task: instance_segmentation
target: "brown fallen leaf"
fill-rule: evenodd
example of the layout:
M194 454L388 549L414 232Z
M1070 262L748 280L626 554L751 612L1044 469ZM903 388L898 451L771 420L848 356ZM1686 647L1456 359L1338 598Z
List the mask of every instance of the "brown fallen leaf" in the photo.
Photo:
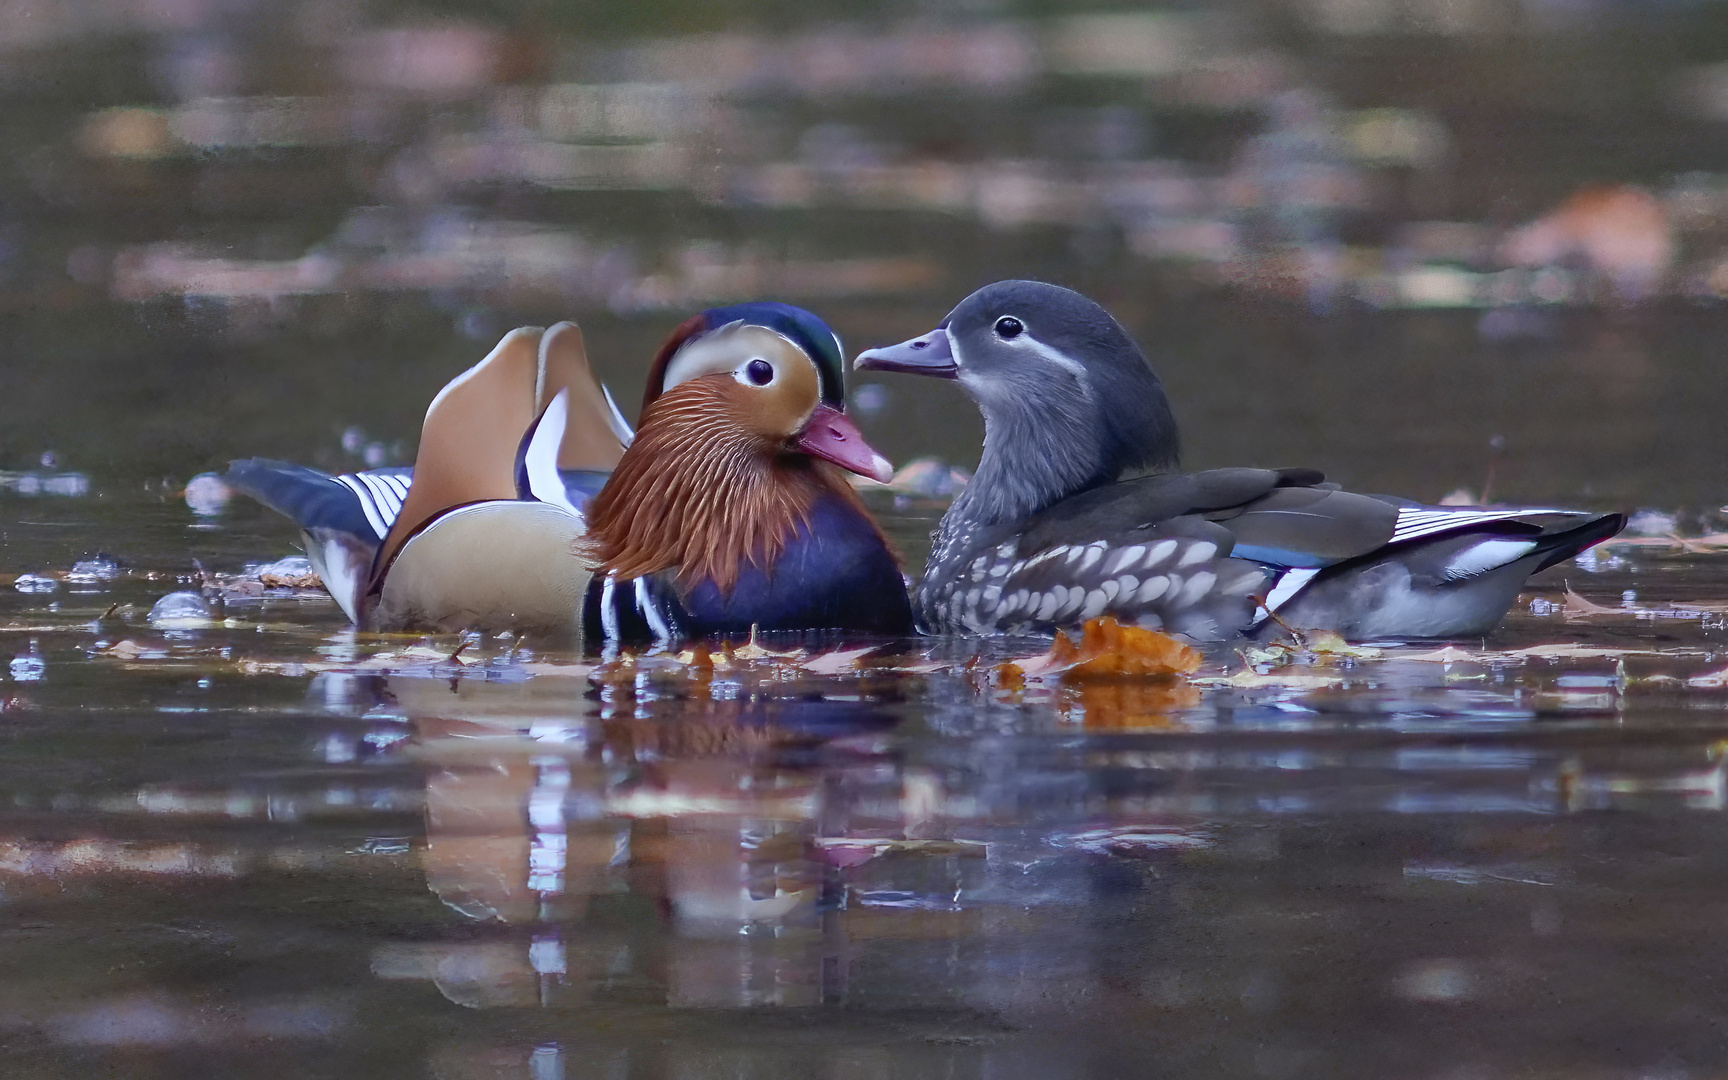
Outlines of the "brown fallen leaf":
M1568 584L1564 593L1565 600L1562 614L1566 619L1583 618L1599 616L1624 615L1628 613L1623 609L1606 607L1590 601L1574 592Z
M1588 646L1575 643L1554 643L1507 651L1493 655L1514 659L1617 659L1629 656L1673 656L1684 655L1688 650L1669 651Z
M1714 533L1693 537L1684 537L1677 535L1655 536L1617 536L1602 542L1603 548L1659 548L1686 553L1710 553L1728 548L1728 533Z
M823 675L837 675L856 672L862 658L875 650L876 646L867 646L846 650L838 650L819 654L803 662L802 667L807 673Z
M1465 662L1480 659L1479 656L1457 646L1445 646L1438 649L1416 653L1392 653L1387 659L1422 662L1445 663Z
M1191 673L1201 665L1201 654L1168 635L1119 623L1107 616L1085 622L1078 645L1062 632L1057 634L1047 655L998 665L998 674L1005 683L1018 678L1043 679L1057 674L1069 681L1104 678L1164 676Z
M1699 615L1728 613L1728 602L1722 601L1674 601L1669 604L1671 610L1688 616Z
M597 665L580 663L574 664L565 664L549 662L536 661L520 664L520 670L533 677L544 676L559 678L587 678L595 669Z
M713 655L705 646L698 644L680 652L675 656L678 662L698 675L713 673L715 665Z
M777 651L766 648L759 643L756 627L752 626L748 640L745 645L733 649L729 648L726 654L732 659L745 662L764 660L798 661L804 658L804 650L796 649Z
M1377 659L1382 657L1384 650L1375 647L1351 645L1338 632L1327 630L1309 632L1303 644L1307 651L1321 655L1350 657L1361 659Z
M426 645L413 645L393 653L383 652L371 657L369 663L384 666L394 663L406 662L411 663L449 663L464 666L482 662L481 660L462 656L460 647L454 653Z
M266 588L323 589L322 579L315 573L308 573L300 575L287 575L271 573L262 573L257 581Z
M1343 674L1317 673L1276 672L1263 674L1244 669L1228 677L1217 676L1193 679L1199 685L1245 689L1320 689L1340 685L1344 680Z
M99 654L125 660L133 660L143 658L159 658L169 655L165 649L144 646L131 639L123 639L107 649L101 650Z

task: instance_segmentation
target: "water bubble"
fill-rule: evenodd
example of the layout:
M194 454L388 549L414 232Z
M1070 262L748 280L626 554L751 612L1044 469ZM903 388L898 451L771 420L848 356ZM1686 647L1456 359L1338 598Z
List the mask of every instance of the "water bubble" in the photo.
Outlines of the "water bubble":
M287 556L270 563L254 566L248 566L247 571L249 575L262 580L267 578L298 579L314 575L315 571L309 558L301 555Z
M1676 534L1679 528L1678 515L1647 508L1638 510L1628 520L1625 530L1629 535L1646 536L1668 536Z
M64 579L71 583L85 584L111 581L121 574L121 566L111 557L99 554L93 558L76 562Z
M69 497L78 497L87 494L90 487L88 477L80 473L71 472L46 477L42 479L41 486L45 494Z
M9 672L13 680L19 682L33 682L42 680L45 673L46 662L41 653L38 640L32 638L27 652L16 655L10 662Z
M52 578L35 574L26 573L19 576L14 583L14 587L18 592L36 594L52 593L59 588L59 583Z
M383 442L373 442L367 444L363 449L362 459L368 468L379 468L386 464L388 459L388 449Z
M52 451L46 451L41 454L39 459L41 467L50 469L58 467L58 459L56 453Z
M891 403L892 394L887 388L879 384L867 384L857 388L852 394L852 406L859 414L872 415L881 411Z
M479 310L471 310L462 314L457 321L457 331L469 340L480 341L488 341L497 336L487 312Z
M159 599L153 606L148 617L151 626L159 629L174 628L194 628L208 626L215 618L209 602L198 592L180 591L167 594Z
M211 516L220 512L231 499L233 493L218 473L206 472L195 476L187 483L184 496L187 505L194 514L201 517Z
M366 440L366 435L363 429L357 426L351 426L344 431L341 438L341 444L344 451L351 455L358 455Z

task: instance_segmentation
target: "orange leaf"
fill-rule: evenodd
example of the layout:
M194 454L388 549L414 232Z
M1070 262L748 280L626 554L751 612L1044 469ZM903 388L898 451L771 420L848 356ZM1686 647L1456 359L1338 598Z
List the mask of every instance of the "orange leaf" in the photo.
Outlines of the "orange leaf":
M1060 674L1067 680L1175 675L1192 672L1200 666L1202 659L1198 652L1166 634L1121 624L1108 616L1086 622L1082 628L1079 645L1074 644L1066 634L1058 633L1047 655L1018 664L1026 678L1037 678Z

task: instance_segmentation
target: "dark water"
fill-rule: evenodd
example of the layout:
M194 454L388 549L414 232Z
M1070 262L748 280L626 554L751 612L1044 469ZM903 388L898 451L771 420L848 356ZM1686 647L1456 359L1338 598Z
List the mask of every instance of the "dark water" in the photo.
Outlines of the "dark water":
M1312 465L1354 488L1433 499L1462 486L1499 499L1664 512L1684 534L1718 532L1728 494L1728 153L1723 6L1682 0L1126 5L1046 2L524 4L0 0L0 1075L9 1080L197 1077L479 1080L1120 1077L1704 1078L1728 1071L1728 688L1728 554L1656 545L1618 548L1535 581L1499 634L1442 663L1427 645L1274 660L1213 653L1199 683L1004 687L968 642L893 643L866 670L827 674L775 657L705 673L664 660L594 672L513 641L361 637L318 595L233 586L215 625L150 626L155 600L292 553L292 529L250 504L195 519L181 494L192 475L256 454L340 469L410 460L426 401L512 326L578 318L599 370L628 405L657 343L694 310L764 296L816 309L854 350L923 333L972 288L1011 275L1064 282L1104 301L1143 343L1174 398L1190 465ZM1658 201L1674 245L1648 297L1613 300L1609 264L1573 253L1540 270L1509 267L1495 245L1584 184L1635 184ZM853 415L889 456L975 464L980 425L955 387L891 378L853 385ZM875 503L914 568L939 504ZM1608 612L1567 616L1565 585Z
M1617 615L1566 620L1556 577L1538 583L1500 634L1460 663L1425 662L1423 645L1278 669L1334 684L1192 689L1156 683L1006 690L966 663L971 646L925 642L875 673L821 675L771 661L705 675L668 662L576 678L570 660L521 643L477 642L447 663L457 641L355 637L326 599L285 591L229 599L224 626L152 629L148 605L195 575L287 552L287 529L251 506L200 524L176 500L127 494L110 498L6 498L4 540L15 565L65 572L65 552L103 547L124 565L114 577L0 599L0 654L13 657L0 700L0 1051L7 1077L833 1077L1699 1075L1723 1065L1721 909L1726 895L1723 691L1682 681L1728 663L1722 627L1728 563L1643 549L1560 574ZM1516 650L1566 641L1631 652L1544 660ZM902 537L925 527L916 510L885 510ZM1243 669L1223 652L1202 673Z

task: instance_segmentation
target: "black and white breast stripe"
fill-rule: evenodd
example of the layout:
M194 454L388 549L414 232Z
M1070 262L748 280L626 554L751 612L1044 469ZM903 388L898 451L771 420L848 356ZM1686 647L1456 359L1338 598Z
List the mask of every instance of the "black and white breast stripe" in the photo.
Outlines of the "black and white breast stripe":
M610 648L622 645L641 646L663 646L685 638L689 617L675 596L653 579L642 577L620 581L614 573L609 573L591 583L585 603L585 633L591 644L598 643Z
M380 541L387 535L395 519L400 512L411 482L411 475L359 473L334 476L328 479L354 493L370 526Z

